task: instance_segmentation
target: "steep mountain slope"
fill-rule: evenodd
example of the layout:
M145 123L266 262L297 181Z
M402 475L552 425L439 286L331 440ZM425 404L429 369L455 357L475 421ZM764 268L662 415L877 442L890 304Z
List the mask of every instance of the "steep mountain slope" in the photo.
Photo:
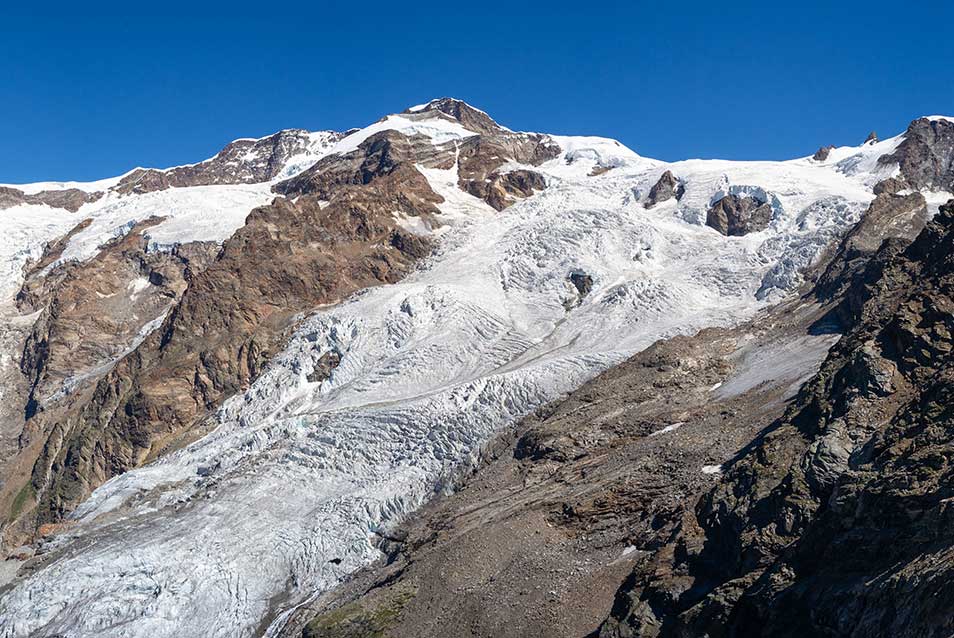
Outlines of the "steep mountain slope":
M807 636L949 636L954 630L952 575L954 551L950 512L951 488L951 351L954 209L952 200L906 250L903 241L886 241L850 292L850 329L832 350L816 376L804 387L782 418L771 424L733 460L719 484L705 494L658 540L664 545L648 562L637 566L629 582L621 590L611 617L600 636Z
M810 268L856 224L885 180L904 178L910 188L920 150L905 136L790 162L691 161L668 164L640 157L613 140L514 133L462 102L442 98L347 134L291 134L264 141L236 144L197 168L137 173L84 188L107 193L60 220L30 201L4 211L3 224L29 238L27 251L4 248L10 298L21 289L4 342L9 363L22 351L16 370L4 367L27 421L4 421L4 440L18 439L18 454L3 470L8 546L39 535L38 556L23 564L0 598L1 635L277 635L297 609L381 555L377 542L397 521L453 482L499 431L660 339L743 322L795 292ZM832 341L814 340L809 357L779 377L782 398ZM72 351L73 334L102 334L81 358ZM928 217L945 195L929 193L912 207ZM95 311L113 319L94 332L77 318ZM741 431L718 448L727 452L744 444L751 432ZM706 224L714 216L740 232L724 234ZM81 309L100 294L115 301ZM753 373L736 382L743 392L751 387ZM88 281L85 296L69 286Z

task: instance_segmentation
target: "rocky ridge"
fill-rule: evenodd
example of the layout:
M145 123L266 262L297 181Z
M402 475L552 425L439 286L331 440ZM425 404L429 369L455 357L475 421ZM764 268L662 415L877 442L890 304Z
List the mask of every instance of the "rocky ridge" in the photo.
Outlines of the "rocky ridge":
M23 204L41 204L56 208L61 208L76 213L84 204L96 201L102 197L104 193L100 191L89 192L78 189L50 190L45 190L30 194L25 193L21 190L14 188L0 186L0 210Z

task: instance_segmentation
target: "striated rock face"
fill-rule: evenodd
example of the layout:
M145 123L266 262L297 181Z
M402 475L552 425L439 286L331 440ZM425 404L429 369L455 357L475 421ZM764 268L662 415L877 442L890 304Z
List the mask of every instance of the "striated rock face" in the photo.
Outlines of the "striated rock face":
M30 511L42 490L35 489L30 478L30 468L48 440L51 425L68 420L90 400L96 384L120 358L131 352L154 330L191 281L216 255L220 246L212 242L190 242L164 252L148 251L144 231L163 220L157 217L134 225L129 231L104 245L96 256L86 262L57 262L70 239L89 226L91 219L84 220L65 235L49 243L40 258L27 266L24 282L15 300L22 315L35 317L21 347L19 370L27 387L6 399L18 402L17 411L22 417L17 452L8 457L0 490L0 498L12 524L4 528L5 540L32 533L36 523Z
M730 194L717 201L707 212L706 225L727 236L740 236L763 230L768 227L772 217L772 206L766 202L762 202L754 197Z
M229 144L213 158L199 163L165 170L147 169L136 169L122 179L113 189L122 194L141 194L168 188L220 184L234 184L266 182L278 177L280 172L296 156L318 152L331 146L343 137L342 133L328 132L310 133L304 130L288 129L257 140L245 139L237 140Z
M904 138L894 153L881 157L878 163L889 164L897 163L908 186L933 190L954 191L954 120L921 118L912 122L905 133Z
M215 244L185 244L170 252L147 252L143 231L162 220L157 218L134 226L129 233L111 242L95 257L87 262L61 264L44 273L44 265L62 250L62 241L55 242L28 276L17 298L21 312L40 312L25 346L21 361L21 370L31 381L31 391L25 409L26 419L32 417L48 398L87 376L94 370L118 358L137 344L137 338L153 319L160 318L181 295L189 282L219 251ZM81 223L70 235L83 228Z
M103 196L104 192L88 192L78 189L46 190L31 194L27 194L18 189L7 187L0 187L0 210L21 204L44 204L56 208L61 208L73 212L77 212L83 204L96 201Z
M667 525L655 558L638 567L619 593L611 619L603 626L600 636L937 636L949 636L954 629L954 540L954 522L950 510L952 471L947 459L954 453L954 413L950 409L954 383L951 355L954 324L954 265L949 248L954 238L954 205L951 201L905 250L900 242L886 243L869 263L863 280L854 284L863 302L851 313L852 326L783 417L739 453L721 482Z
M645 204L645 208L651 208L657 204L673 198L677 200L681 199L685 191L684 185L678 181L671 171L667 170L661 176L651 189Z

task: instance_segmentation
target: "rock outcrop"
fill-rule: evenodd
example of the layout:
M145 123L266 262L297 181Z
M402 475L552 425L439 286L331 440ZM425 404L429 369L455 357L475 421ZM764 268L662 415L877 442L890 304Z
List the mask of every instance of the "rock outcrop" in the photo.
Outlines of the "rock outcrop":
M890 194L897 194L901 191L910 188L903 176L897 176L895 177L890 177L880 181L874 186L873 191L875 195Z
M18 189L9 187L0 187L0 210L22 204L46 205L55 208L61 208L75 213L86 203L95 202L103 196L103 191L87 192L79 189L45 190L31 194L27 194Z
M345 134L332 132L310 133L304 130L288 129L260 139L242 139L231 142L212 158L199 163L162 170L152 169L136 169L124 177L112 190L122 194L140 194L175 187L266 182L278 177L291 159L299 155L320 153L342 138Z
M486 135L495 135L509 131L495 122L488 114L458 99L446 97L436 99L415 110L407 110L402 115L412 117L418 117L424 114L431 114L435 112L439 112L457 121L465 128L479 134Z
M547 136L519 133L506 133L495 137L481 136L467 139L461 142L458 152L459 176L459 185L461 189L485 201L496 209L501 210L518 200L546 187L545 177L535 171L524 169L501 171L501 167L510 161L526 165L536 166L557 156L561 149Z
M832 144L827 146L822 146L816 151L812 157L813 160L820 162L826 161L829 157L830 153L835 148Z
M209 263L219 250L214 243L181 245L169 252L148 252L142 232L162 219L156 218L136 225L125 235L109 243L92 259L83 263L72 262L59 265L47 273L42 267L63 244L57 241L51 246L53 253L44 255L24 284L17 298L22 312L39 312L21 358L21 370L31 381L31 392L24 409L27 420L44 404L45 400L71 386L71 379L81 379L118 358L137 344L136 339L152 320L161 316L184 291L189 281Z
M815 290L816 296L827 301L843 298L845 304L857 304L858 300L852 293L859 278L864 276L866 266L885 241L898 241L905 243L912 241L923 229L928 217L927 202L922 194L897 195L882 193L873 200L861 220L844 237L835 251L834 257L828 261L818 280Z
M707 212L706 225L727 236L742 236L752 232L757 232L766 229L772 218L773 211L771 205L752 196L745 195L729 194L715 202Z
M685 191L685 186L673 175L671 171L666 170L660 177L650 190L644 206L648 209L662 202L675 198L677 201L681 199Z
M880 164L898 164L901 174L908 187L921 188L935 190L954 191L954 121L943 119L920 118L911 123L905 133L902 141L894 152L879 159Z

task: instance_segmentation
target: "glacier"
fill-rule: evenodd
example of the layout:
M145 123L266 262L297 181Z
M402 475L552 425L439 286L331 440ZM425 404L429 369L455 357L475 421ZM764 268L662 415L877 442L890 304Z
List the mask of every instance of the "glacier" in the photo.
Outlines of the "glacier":
M18 577L0 597L0 637L9 638L38 635L125 637L277 635L292 610L381 556L375 540L432 496L453 486L461 471L477 462L487 440L525 415L662 338L740 322L795 291L803 268L857 221L872 198L871 185L896 171L875 161L898 145L899 139L833 150L827 161L745 162L697 160L669 163L643 158L616 141L601 138L552 136L563 154L535 169L545 175L548 188L500 212L457 188L457 169L420 169L443 199L440 228L415 227L438 238L437 250L398 284L369 289L305 317L283 351L244 394L230 398L217 413L215 430L186 448L107 482L96 490L49 545L43 569ZM242 223L245 212L271 198L267 184L172 189L136 198L85 205L73 220L92 214L97 221L72 241L63 258L86 259L106 235L161 206L172 211L166 222L149 230L157 248L196 238L223 239ZM16 290L16 271L29 253L71 226L43 207L24 207L0 219L4 231L14 224L17 239L0 244L5 299ZM703 224L710 203L728 193L758 193L773 204L770 228L741 237L725 237ZM646 209L641 201L665 169L684 181L685 196ZM394 115L342 140L334 154L389 126L406 127L408 121ZM320 357L331 350L341 355L340 365L322 383L307 380ZM429 128L413 124L439 144L471 134L444 123ZM592 276L593 288L582 300L567 278L571 272ZM612 169L591 177L595 166Z

